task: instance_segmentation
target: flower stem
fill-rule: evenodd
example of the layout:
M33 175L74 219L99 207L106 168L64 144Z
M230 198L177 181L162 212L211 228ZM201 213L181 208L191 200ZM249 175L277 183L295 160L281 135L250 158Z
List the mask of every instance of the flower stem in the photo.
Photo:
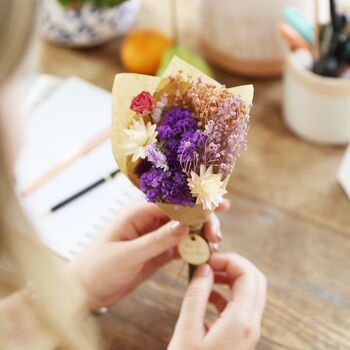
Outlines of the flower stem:
M197 265L188 264L189 272L189 281L191 281L194 274L197 268Z

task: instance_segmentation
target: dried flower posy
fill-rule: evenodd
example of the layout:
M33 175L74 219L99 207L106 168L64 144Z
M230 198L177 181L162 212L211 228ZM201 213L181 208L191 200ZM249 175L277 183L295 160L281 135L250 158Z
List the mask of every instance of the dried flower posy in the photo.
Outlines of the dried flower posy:
M199 79L194 81L189 77L185 78L180 74L168 78L167 84L152 96L149 92L143 91L133 99L130 108L136 113L132 122L124 132L125 139L124 144L126 154L132 156L141 189L146 195L147 201L192 207L196 204L202 205L204 209L212 210L220 204L226 191L226 182L237 160L246 147L250 106L241 100L240 96L231 94L225 87L217 87L208 83L204 83Z

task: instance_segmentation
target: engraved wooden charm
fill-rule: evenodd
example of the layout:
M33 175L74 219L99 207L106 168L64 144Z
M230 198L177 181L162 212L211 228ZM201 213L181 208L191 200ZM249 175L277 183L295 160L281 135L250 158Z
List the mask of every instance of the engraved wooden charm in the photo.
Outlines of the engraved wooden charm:
M207 262L210 256L210 249L208 244L204 238L196 234L191 234L183 239L180 243L178 247L179 253L184 260L190 264L195 265L199 265Z

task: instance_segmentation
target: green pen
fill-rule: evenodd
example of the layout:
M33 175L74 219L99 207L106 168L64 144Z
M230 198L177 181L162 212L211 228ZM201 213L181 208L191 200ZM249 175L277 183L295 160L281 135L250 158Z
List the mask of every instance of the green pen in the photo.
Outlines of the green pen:
M303 16L300 12L300 11L295 8L291 7L286 7L283 12L283 15L287 23L291 26L310 44L312 44L314 40L314 30L311 24L307 22Z

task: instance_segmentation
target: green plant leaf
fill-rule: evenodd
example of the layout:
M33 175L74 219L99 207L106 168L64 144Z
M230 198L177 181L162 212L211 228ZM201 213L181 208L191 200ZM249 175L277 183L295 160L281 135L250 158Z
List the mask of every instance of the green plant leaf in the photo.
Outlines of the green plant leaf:
M127 1L128 0L58 0L58 1L62 6L67 7L78 7L88 2L92 4L94 6L98 8L110 8L118 6Z
M128 0L89 0L91 4L92 4L97 7L102 8L110 8L118 6Z

